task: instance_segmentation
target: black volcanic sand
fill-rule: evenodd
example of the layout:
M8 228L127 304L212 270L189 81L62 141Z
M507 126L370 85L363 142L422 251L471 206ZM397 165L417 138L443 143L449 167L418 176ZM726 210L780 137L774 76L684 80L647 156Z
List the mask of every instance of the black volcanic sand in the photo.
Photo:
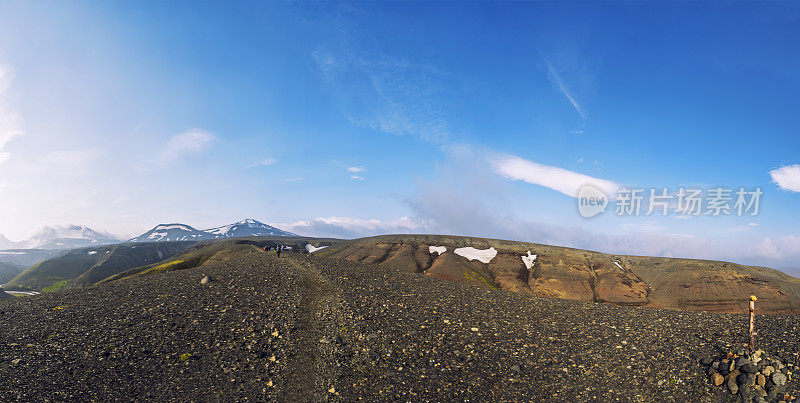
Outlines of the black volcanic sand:
M478 401L493 400L616 401L725 401L733 398L724 388L712 386L697 359L726 352L745 344L746 316L625 307L528 296L467 286L376 266L290 253L280 259L255 250L221 265L184 270L31 297L0 300L0 401L19 400L258 400L309 401L329 400ZM792 364L798 365L800 316L758 316L759 347ZM800 391L800 383L794 378L788 385L788 391ZM206 274L213 278L208 285L199 284Z

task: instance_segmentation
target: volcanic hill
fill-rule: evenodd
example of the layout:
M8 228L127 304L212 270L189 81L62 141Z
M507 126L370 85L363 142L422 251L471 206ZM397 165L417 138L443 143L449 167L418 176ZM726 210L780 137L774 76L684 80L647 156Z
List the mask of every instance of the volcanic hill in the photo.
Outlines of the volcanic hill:
M398 264L376 264L317 256L331 248L334 255L354 246L332 244L312 255L298 247L277 257L275 252L264 252L265 239L230 239L172 256L174 262L193 253L213 257L170 266L181 270L145 270L101 284L0 301L0 401L63 400L145 400L412 401L723 401L732 397L724 389L712 386L699 360L746 346L747 319L745 315L654 309L529 295L432 278ZM775 314L757 316L758 345L786 363L787 384L769 388L771 402L800 391L800 383L791 374L800 362L800 316ZM321 248L319 240L297 241ZM430 238L439 247L448 240ZM486 245L464 239L477 249ZM547 257L545 248L534 251Z

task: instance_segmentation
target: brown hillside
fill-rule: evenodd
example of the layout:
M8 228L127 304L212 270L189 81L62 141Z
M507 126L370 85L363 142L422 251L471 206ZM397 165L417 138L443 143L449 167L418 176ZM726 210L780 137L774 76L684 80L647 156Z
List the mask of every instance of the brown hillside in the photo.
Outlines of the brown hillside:
M361 262L382 264L447 280L522 293L625 305L659 307L696 311L741 312L746 309L746 302L750 294L759 296L759 311L765 313L800 313L800 280L775 270L726 262L701 260L614 255L584 250L522 242L454 236L422 235L388 235L348 241L316 253L323 256ZM487 264L455 254L455 248L472 247L482 250L494 247L498 254ZM531 268L527 268L522 258L529 252L537 256ZM428 250L431 246L448 248L442 255Z

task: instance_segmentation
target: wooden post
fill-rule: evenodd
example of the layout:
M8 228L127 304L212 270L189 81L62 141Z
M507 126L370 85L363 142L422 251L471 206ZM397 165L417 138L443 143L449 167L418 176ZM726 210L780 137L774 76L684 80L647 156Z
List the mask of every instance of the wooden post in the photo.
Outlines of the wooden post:
M757 300L757 296L751 295L749 303L750 322L749 323L749 347L751 354L754 350L754 327L755 305L755 301Z

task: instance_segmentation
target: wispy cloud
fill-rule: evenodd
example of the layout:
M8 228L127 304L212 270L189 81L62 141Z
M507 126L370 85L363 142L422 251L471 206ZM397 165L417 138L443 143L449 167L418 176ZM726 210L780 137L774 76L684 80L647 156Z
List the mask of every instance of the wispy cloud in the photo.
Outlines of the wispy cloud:
M21 117L9 104L7 92L11 85L12 77L10 66L0 64L0 166L10 158L10 153L3 151L7 143L14 138L23 135L22 125L22 121Z
M449 129L446 117L446 100L457 85L451 85L452 77L435 66L410 62L403 59L382 55L365 55L346 49L331 50L320 48L312 53L312 57L347 118L355 125L397 135L414 135L429 141L440 143L449 139Z
M358 180L363 181L364 177L359 174L366 172L366 169L362 166L349 166L351 167L347 167L347 172L351 173L350 178L354 180Z
M248 168L251 168L261 166L269 166L274 164L279 161L276 159L272 158L268 158L248 165Z
M511 180L520 180L532 184L546 187L560 192L571 197L577 197L580 188L585 185L590 184L602 190L612 199L620 185L608 180L597 178L560 168L541 164L508 154L498 154L490 157L491 165L496 173Z
M781 189L794 192L800 192L800 165L796 164L792 165L786 166L773 170L769 172L772 178L774 183L778 185Z
M198 153L203 151L209 147L215 138L212 134L198 128L194 128L174 136L165 146L159 155L159 163L162 167L171 165L188 155Z
M586 119L586 113L571 91L569 87L557 70L547 57L541 57L547 68L548 72L548 76L553 83L568 100L583 119ZM582 129L579 133L583 133Z

